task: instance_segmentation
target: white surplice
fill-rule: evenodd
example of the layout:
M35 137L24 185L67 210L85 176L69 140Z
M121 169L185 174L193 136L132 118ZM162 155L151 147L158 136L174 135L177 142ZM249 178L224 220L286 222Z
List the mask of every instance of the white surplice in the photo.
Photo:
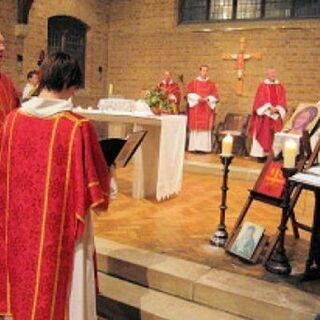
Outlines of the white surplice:
M188 151L196 151L211 152L212 148L212 141L211 137L212 135L211 130L189 130L189 136ZM199 102L201 96L195 93L187 93L187 99L189 107L192 108L196 106ZM213 96L207 96L208 104L213 111L216 108L217 98ZM208 81L208 78L204 79L200 77L195 78L199 81Z
M277 114L271 114L270 112L270 108L272 107L271 103L265 103L265 104L258 108L256 112L257 112L258 116L265 116L269 117L274 120L276 120L280 117L284 120L286 114L286 110L283 106L277 105L276 108L279 113ZM251 147L250 156L259 158L260 157L264 157L268 155L255 137L256 137L256 132L253 132L252 143ZM266 84L279 84L279 80L275 80L275 82L271 82L269 79L265 79L264 82Z

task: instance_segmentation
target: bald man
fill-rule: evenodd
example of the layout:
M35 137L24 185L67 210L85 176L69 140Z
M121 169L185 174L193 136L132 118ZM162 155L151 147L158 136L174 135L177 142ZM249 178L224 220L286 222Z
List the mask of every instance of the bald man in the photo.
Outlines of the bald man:
M20 103L18 94L12 82L1 70L4 61L5 45L5 41L4 37L0 31L0 127L1 127L5 117L12 110L19 107Z
M276 78L276 71L273 67L266 70L266 78L263 83L260 84L257 90L252 110L252 114L250 122L250 133L253 140L250 155L257 158L259 162L263 162L270 151L272 147L274 133L282 130L283 126L283 121L287 111L286 91L284 86Z
M178 85L172 78L171 72L166 70L163 75L163 79L158 85L158 87L162 88L168 95L170 102L176 105L176 111L179 112L179 108L181 95L180 89Z

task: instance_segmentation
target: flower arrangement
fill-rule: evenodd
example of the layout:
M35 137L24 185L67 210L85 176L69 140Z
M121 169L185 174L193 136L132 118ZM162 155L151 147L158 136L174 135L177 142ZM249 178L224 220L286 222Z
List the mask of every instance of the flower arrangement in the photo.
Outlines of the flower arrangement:
M146 91L145 100L147 104L148 104L153 113L158 114L171 114L176 113L176 105L169 100L169 96L168 92L167 92L161 88L158 87L153 90L150 90Z

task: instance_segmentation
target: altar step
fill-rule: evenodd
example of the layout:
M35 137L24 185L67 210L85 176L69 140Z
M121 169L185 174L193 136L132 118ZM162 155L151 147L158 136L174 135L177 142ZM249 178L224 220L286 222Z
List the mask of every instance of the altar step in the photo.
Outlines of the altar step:
M302 291L294 287L281 283L271 283L253 278L228 272L221 270L213 269L208 266L124 245L96 237L96 242L101 296L98 297L98 309L101 316L109 316L108 320L164 319L171 320L225 320L238 320L242 319L263 320L275 319L280 320L313 320L320 309L319 297Z
M232 315L222 311L217 310L158 291L131 283L127 281L118 279L107 274L99 273L99 282L102 295L98 296L98 308L100 315L109 320L150 320L215 320L244 320L245 318Z
M193 173L210 175L217 176L222 176L223 172L222 171L222 165L217 163L213 163L203 162L198 161L184 160L184 171ZM261 169L244 167L239 166L231 164L230 168L229 176L230 178L248 181L252 181L256 180L260 173Z

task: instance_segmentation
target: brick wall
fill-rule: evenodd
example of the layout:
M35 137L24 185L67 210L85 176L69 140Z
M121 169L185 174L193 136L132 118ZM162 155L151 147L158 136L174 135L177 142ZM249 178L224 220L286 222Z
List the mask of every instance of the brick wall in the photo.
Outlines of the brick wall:
M9 60L6 65L5 69L10 74L21 89L25 82L25 77L28 71L37 67L37 62L39 55L41 49L47 50L47 32L48 18L58 15L64 15L73 17L79 19L89 27L87 34L86 59L86 85L85 89L80 90L76 98L76 102L87 105L94 105L99 97L105 94L106 90L107 72L108 31L108 24L109 0L67 0L63 1L59 0L34 0L33 4L30 11L28 27L29 29L27 36L22 40L15 40L14 33L14 29L16 18L16 9L14 5L15 1L9 0L1 0L1 29L4 24L3 29L7 39ZM23 71L19 73L15 72L15 51L21 51L24 57ZM100 65L102 68L102 73L97 72Z
M263 80L266 67L273 66L277 69L279 79L286 84L289 105L291 109L302 101L319 101L318 84L320 80L320 75L318 68L320 61L320 19L286 21L242 22L177 25L177 0L123 0L112 2L110 10L110 22L108 64L108 77L115 87L115 92L130 97L138 97L142 88L151 87L159 81L163 70L168 69L172 70L175 77L183 74L185 82L198 75L198 65L204 63L209 65L211 78L216 82L221 98L221 102L218 107L219 118L223 117L227 111L249 112L258 82ZM246 63L244 86L244 95L240 97L236 96L234 88L236 80L235 62L222 60L222 54L238 53L239 41L242 36L246 38L246 52L250 54L255 53L261 53L263 58L259 61L252 59ZM213 31L209 33L199 33L198 30L210 27Z
M279 77L286 85L289 105L292 110L300 101L318 101L320 98L318 93L320 53L320 19L310 19L290 21L274 21L242 22L177 25L177 0L68 0L64 1L52 0L34 0L29 17L29 33L25 39L17 39L14 35L14 26L16 19L15 1L1 0L0 16L1 28L7 39L8 59L4 68L20 87L25 81L24 77L27 71L35 67L40 50L47 48L47 22L49 17L57 15L66 15L78 18L89 26L87 37L86 66L86 89L79 92L77 102L87 105L94 105L98 98L106 95L106 88L109 83L114 83L114 92L129 98L138 98L142 89L153 87L161 78L163 70L170 69L176 79L183 74L184 86L188 80L197 76L199 65L203 63L210 65L210 76L217 84L221 99L218 109L220 119L229 111L249 112L258 82L263 80L266 67L275 65ZM222 54L238 53L240 37L246 38L246 53L262 53L262 60L251 59L246 64L243 96L239 97L235 94L236 72L233 61L222 60ZM16 69L16 53L24 54L24 70L19 73ZM205 33L198 31L204 28L211 28L213 32ZM102 76L97 72L100 65L103 69Z
M16 1L6 0L0 0L0 30L5 38L5 44L6 50L5 57L5 61L1 69L1 70L9 75L18 85L19 83L19 77L20 73L17 69L16 59L16 55L22 51L22 44L21 40L16 38L15 35L16 8Z

